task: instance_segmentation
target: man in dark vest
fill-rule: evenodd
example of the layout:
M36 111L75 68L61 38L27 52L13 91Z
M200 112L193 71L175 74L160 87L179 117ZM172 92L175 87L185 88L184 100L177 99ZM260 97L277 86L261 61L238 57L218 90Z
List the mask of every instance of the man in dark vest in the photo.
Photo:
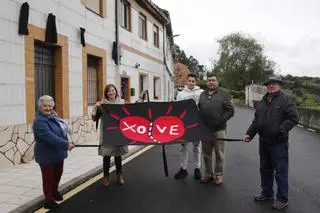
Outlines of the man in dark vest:
M254 198L255 201L261 201L274 200L273 182L275 177L278 188L275 201L272 206L275 209L282 209L288 206L288 133L299 121L298 115L296 107L291 98L282 92L280 91L283 84L282 80L278 77L273 76L265 84L267 87L267 92L258 105L257 104L255 115L251 125L247 131L244 140L249 143L258 132L260 141L259 145L260 163L261 185L262 190L260 194L256 195Z
M204 183L208 183L214 181L215 184L219 185L223 182L222 178L224 174L225 152L225 141L218 139L224 139L226 134L226 124L229 119L234 115L234 109L232 105L230 96L226 92L219 88L219 84L218 80L216 76L212 74L208 74L207 79L207 89L200 95L199 104L198 104L201 116L204 124L213 134L217 139L210 141L203 141L202 146L205 168L205 173L204 177L201 182ZM213 164L213 152L215 152L214 167Z

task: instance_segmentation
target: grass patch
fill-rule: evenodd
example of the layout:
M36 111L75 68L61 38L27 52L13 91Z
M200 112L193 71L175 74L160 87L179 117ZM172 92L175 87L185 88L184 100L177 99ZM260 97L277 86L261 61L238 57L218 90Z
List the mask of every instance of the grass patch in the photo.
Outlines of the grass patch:
M233 104L245 105L245 101L246 100L242 99L233 98L232 101Z

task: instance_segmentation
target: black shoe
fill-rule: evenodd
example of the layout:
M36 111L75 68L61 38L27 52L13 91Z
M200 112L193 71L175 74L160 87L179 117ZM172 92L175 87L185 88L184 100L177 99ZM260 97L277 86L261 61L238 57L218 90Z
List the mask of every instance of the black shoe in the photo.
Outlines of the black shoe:
M59 208L59 205L54 201L46 201L44 205L45 210L46 209L55 210Z
M63 196L57 191L54 196L54 199L57 201L62 201L63 200Z
M262 194L258 194L260 195L255 195L254 198L255 201L267 201L274 200L274 197L272 196L266 196Z
M274 201L274 202L272 206L273 210L274 209L280 210L288 206L288 202L287 201L283 201L278 200Z
M177 172L179 173L176 173L174 177L176 178L174 179L183 179L188 176L188 174L187 170L186 170L182 168L179 168L181 169Z
M202 176L201 175L200 169L199 168L195 168L194 173L194 179L196 180L200 180Z

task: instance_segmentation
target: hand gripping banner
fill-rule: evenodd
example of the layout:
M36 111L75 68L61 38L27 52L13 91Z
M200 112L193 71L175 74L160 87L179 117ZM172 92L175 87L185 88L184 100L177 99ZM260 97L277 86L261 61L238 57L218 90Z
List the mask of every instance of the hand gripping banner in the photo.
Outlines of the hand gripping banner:
M134 145L161 144L184 143L202 140L214 140L213 136L203 124L202 124L197 107L194 101L190 99L176 102L151 102L131 104L122 105L112 104L107 104L102 106L102 118L104 145Z

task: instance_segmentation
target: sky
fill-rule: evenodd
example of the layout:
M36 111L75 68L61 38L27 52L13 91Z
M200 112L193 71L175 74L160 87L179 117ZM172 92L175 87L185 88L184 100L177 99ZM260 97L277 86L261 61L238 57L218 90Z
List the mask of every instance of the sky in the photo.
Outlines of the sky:
M307 76L320 77L320 28L319 24L320 16L320 0L195 0L151 0L160 7L169 11L171 18L173 34L181 34L174 38L175 43L186 52L187 56L191 55L198 59L199 63L210 67L210 61L218 58L217 52L218 48L217 40L230 33L239 32L250 35L263 45L265 55L277 63L276 72L282 75L290 74L296 76Z

